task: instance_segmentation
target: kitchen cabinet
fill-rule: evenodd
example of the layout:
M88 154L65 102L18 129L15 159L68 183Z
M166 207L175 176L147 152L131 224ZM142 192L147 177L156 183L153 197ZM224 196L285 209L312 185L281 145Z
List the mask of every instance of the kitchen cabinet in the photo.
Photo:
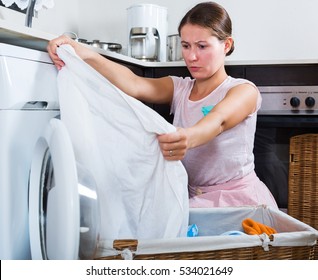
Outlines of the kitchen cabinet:
M228 74L229 75L236 78L244 78L254 82L258 86L281 86L285 85L292 86L303 86L318 85L318 61L317 63L305 64L271 64L265 65L261 64L249 65L226 65L225 67ZM189 76L189 72L185 66L183 67L159 67L146 69L144 74L148 77L160 77L168 75L184 76Z
M185 66L182 66L178 67L165 67L147 68L145 72L145 76L148 77L156 77L173 76L178 76L185 77L190 76L190 74L188 70ZM169 122L172 123L173 121L173 115L170 114L170 106L166 104L151 104L150 106L157 112L162 116Z
M302 64L270 65L263 65L245 66L245 77L254 82L258 86L305 86L318 85L318 63L313 64Z

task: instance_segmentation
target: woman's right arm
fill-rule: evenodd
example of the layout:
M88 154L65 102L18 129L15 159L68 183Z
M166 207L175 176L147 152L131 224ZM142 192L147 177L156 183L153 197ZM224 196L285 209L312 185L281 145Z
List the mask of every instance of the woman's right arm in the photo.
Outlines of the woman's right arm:
M53 62L59 70L66 64L58 57L56 52L58 47L64 44L68 44L72 46L79 57L82 59L110 81L110 82L129 95L146 102L153 103L171 103L173 94L173 83L171 77L155 78L147 78L141 77L135 74L128 68L110 60L100 55L96 52L92 50L64 35L50 41L47 48L49 54Z

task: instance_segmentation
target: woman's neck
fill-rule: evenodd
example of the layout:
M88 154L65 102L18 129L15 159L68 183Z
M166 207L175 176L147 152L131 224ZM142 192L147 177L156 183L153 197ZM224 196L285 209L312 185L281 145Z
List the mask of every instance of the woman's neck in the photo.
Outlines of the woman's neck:
M214 75L207 79L200 79L198 80L196 79L189 98L192 101L197 101L202 99L208 95L212 92L227 79L228 76L225 71L222 73L215 73Z

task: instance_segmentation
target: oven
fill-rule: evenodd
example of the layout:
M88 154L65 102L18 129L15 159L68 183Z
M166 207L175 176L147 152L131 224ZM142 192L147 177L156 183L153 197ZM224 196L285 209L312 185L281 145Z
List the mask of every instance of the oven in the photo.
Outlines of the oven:
M292 136L308 133L318 133L318 86L260 86L259 89L263 99L261 108L258 113L254 147L255 165L255 171L258 176L268 187L277 201L279 207L283 209L287 209L288 203L288 183L289 161L289 143Z

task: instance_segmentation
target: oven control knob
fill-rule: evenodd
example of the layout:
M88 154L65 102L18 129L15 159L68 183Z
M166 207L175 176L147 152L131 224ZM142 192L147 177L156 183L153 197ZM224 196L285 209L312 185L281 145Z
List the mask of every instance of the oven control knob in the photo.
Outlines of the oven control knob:
M311 108L312 107L315 105L315 99L312 97L307 97L305 100L305 102L306 106Z
M293 107L298 107L300 104L300 99L297 97L292 97L290 100L290 105Z

